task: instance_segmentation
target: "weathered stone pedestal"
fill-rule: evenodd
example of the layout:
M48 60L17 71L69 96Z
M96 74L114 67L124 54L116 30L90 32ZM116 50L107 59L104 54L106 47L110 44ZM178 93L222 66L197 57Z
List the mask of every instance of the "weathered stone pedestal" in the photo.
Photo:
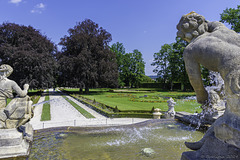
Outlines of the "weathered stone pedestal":
M222 160L236 160L240 159L240 149L234 146L224 142L218 139L212 134L212 135L207 137L206 141L203 146L199 150L195 151L183 152L182 155L181 160Z
M1 129L0 132L0 159L3 158L15 157L19 157L28 156L29 154L30 148L30 144L27 140L23 138L23 133L19 132L16 128L12 129Z
M154 109L153 118L156 119L161 119L161 117L162 113L161 113L159 108L155 108L157 109Z

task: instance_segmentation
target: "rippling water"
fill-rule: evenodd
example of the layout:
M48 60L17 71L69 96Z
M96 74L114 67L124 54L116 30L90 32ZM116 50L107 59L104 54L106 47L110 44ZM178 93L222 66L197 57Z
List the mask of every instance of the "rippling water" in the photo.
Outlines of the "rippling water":
M76 132L62 131L56 131L37 133L35 136L29 159L36 159L43 160L41 159L68 160L129 160L162 159L167 160L180 159L181 153L188 150L183 143L186 141L196 141L202 139L203 133L196 131L192 128L183 124L175 122L168 123L151 126L131 127L123 127L101 128L90 130L81 130ZM153 156L148 157L139 153L144 148L151 148L156 152Z

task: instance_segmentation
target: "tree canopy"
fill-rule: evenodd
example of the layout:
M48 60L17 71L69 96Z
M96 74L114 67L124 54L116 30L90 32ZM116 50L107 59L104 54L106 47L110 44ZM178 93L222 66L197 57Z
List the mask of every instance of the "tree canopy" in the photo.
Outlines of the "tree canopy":
M234 8L226 8L223 12L223 13L219 15L221 16L220 20L221 18L220 22L226 23L230 25L231 25L231 29L232 29L237 32L239 33L240 31L240 5L238 5L236 9Z
M108 44L111 40L111 34L94 22L87 18L85 21L77 23L77 25L72 28L68 30L69 35L62 38L59 44L63 46L62 52L58 54L59 70L60 74L59 79L59 83L63 86L75 87L84 88L88 91L90 87L116 87L117 85L118 74L117 67L116 54L109 49Z
M185 66L183 58L183 52L186 46L187 46L187 42L184 41L178 38L177 37L176 42L175 42L171 44L165 44L162 46L160 51L156 53L154 53L154 59L152 65L156 67L153 71L154 72L159 76L159 81L165 84L168 83L172 84L171 85L171 89L173 86L173 82L181 82L185 87L187 83L189 83L188 77L185 68Z
M116 42L118 43L114 43L111 47L111 50L116 53L117 57L118 70L119 76L119 86L124 87L122 86L138 87L141 81L145 80L145 63L143 59L142 54L139 50L135 49L132 53L125 53L125 49L122 43Z
M159 76L158 81L165 84L171 84L171 90L173 87L174 82L178 82L182 84L183 88L183 90L186 90L186 86L188 86L190 82L185 68L185 65L183 57L183 52L185 48L188 44L187 42L179 38L176 38L176 42L169 44L165 44L162 46L160 51L156 53L154 53L154 59L152 64L151 65L157 67L152 71L155 72ZM203 80L205 85L209 85L210 80L208 76L209 76L209 71L201 65L201 71Z
M56 47L47 37L43 35L37 30L30 26L25 26L12 23L3 23L0 27L0 64L8 64L13 67L14 71L10 78L17 82L18 84L22 85L27 82L30 86L30 88L46 88L54 86L55 80L56 67L56 62L54 58L56 51Z

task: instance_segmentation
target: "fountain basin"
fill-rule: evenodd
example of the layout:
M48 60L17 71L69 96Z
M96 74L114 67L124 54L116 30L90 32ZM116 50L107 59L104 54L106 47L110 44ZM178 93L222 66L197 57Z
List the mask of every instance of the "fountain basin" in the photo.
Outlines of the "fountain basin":
M137 124L125 126L111 127L64 127L40 130L35 133L31 151L29 159L96 159L102 160L111 159L163 159L180 159L182 152L189 151L184 144L185 141L194 141L199 140L203 137L203 132L195 131L194 128L172 120L157 119L159 120L149 120L149 121ZM145 148L151 148L155 153L149 157L140 153Z

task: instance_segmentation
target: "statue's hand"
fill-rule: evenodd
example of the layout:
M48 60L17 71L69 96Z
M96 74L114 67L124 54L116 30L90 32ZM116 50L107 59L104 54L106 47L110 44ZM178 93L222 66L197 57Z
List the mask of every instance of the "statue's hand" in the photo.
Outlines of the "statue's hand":
M23 88L24 86L24 90L28 90L29 88L29 84L24 84Z

